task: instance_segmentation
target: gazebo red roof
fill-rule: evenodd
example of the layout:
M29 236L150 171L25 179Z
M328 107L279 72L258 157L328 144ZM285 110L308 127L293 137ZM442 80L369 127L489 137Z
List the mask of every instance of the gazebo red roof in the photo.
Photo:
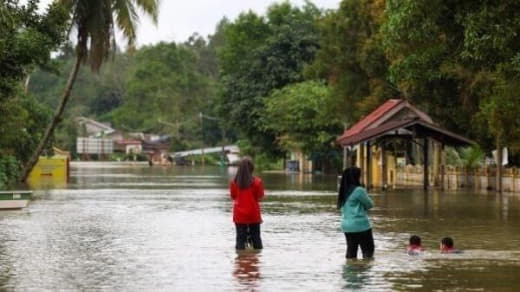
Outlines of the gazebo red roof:
M350 136L360 133L380 118L389 111L404 101L400 99L389 99L375 110L344 132L337 140L342 140Z
M341 145L353 145L395 132L399 129L412 130L415 132L420 131L419 136L425 134L441 142L456 145L464 145L473 144L474 142L464 137L451 132L436 125L428 115L404 100L398 99L389 99L384 103L372 112L344 132L336 141ZM400 115L399 112L405 108L412 114Z
M340 142L343 145L354 145L359 143L365 141L377 138L381 136L389 134L400 129L405 129L411 131L419 132L424 134L418 136L422 136L426 135L435 139L440 142L447 143L451 145L462 146L470 145L476 143L471 140L430 123L428 123L417 118L414 119L398 120L385 123L378 127L366 130L342 139Z

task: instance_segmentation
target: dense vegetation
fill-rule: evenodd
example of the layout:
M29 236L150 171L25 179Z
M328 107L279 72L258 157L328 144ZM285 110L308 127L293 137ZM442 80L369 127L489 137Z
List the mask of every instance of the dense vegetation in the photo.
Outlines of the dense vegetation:
M50 109L45 107L37 100L37 96L24 93L24 82L27 78L28 73L36 67L53 68L50 52L57 49L59 43L64 42L67 16L62 6L52 5L42 14L37 13L38 5L37 1L30 1L24 6L18 5L18 1L7 1L0 2L0 188L5 185L14 181L18 178L21 166L40 139L44 124L50 115Z
M281 158L289 151L302 151L330 166L337 158L340 150L334 145L334 139L348 126L389 98L404 98L417 105L445 127L476 140L486 152L507 145L515 158L520 150L520 98L517 93L520 86L520 7L519 1L423 0L410 1L382 0L343 0L337 10L322 11L309 2L299 8L286 2L272 5L264 15L246 11L233 21L222 19L212 35L205 37L195 34L183 43L165 42L123 52L116 50L97 74L81 68L62 124L55 136L57 146L73 150L75 130L72 118L81 115L112 123L113 127L128 131L141 131L172 135L172 150L238 141L247 154L274 160ZM33 10L15 5L16 0L0 4L1 93L0 104L1 115L0 134L6 137L0 141L0 173L11 177L41 135L41 123L49 118L47 108L55 107L66 82L66 73L73 67L76 52L70 44L64 43L58 5L51 7L46 14L36 15ZM23 80L30 72L29 95L23 94ZM48 53L61 45L58 55L51 61ZM7 51L26 52L26 56L5 55ZM13 146L22 139L28 139L22 148ZM7 72L5 64L13 64L14 70ZM28 37L22 34L37 33L42 35ZM17 30L20 25L28 29ZM13 50L17 46L26 50Z

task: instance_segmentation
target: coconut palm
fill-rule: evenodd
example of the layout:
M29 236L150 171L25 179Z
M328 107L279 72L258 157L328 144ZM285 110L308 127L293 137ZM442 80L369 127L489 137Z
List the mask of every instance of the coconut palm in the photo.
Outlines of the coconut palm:
M25 181L29 173L36 163L40 155L60 120L70 95L80 66L84 63L88 63L93 71L97 72L110 53L115 47L115 28L117 27L127 39L129 49L134 46L136 38L136 28L138 21L137 8L152 18L156 24L157 19L159 0L55 0L69 9L71 17L72 31L76 36L76 60L68 79L59 104L51 121L45 131L43 137L22 171L21 180Z

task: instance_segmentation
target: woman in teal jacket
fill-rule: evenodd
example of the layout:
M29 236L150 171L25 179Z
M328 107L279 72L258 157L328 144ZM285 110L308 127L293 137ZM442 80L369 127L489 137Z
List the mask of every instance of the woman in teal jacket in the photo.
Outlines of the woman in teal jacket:
M349 259L357 257L358 246L361 246L363 258L369 258L373 257L374 251L374 242L370 222L367 213L373 206L373 202L368 195L366 190L360 184L360 178L361 172L359 168L355 167L351 167L344 170L341 181L338 197L337 207L341 210L342 216L341 226L346 238L347 245L346 258Z

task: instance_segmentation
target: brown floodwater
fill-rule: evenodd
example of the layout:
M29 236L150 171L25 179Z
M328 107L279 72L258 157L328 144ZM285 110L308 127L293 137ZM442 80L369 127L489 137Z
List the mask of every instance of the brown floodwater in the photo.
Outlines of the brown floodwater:
M289 175L280 173L261 173L266 189L263 213L262 237L264 242L264 251L237 253L234 249L235 230L231 218L231 203L228 197L227 183L234 169L221 168L125 166L121 164L94 164L85 163L74 166L69 188L35 191L35 198L26 209L0 212L0 290L15 291L97 290L116 291L330 291L361 289L387 291L423 291L442 290L507 291L520 290L520 195L487 193L399 190L370 192L376 206L371 212L376 248L375 258L370 261L345 261L345 236L340 232L339 214L335 207L336 176ZM421 235L426 252L419 256L409 256L404 253L408 237L413 234ZM444 235L453 237L457 248L464 250L463 254L443 255L438 253L439 241Z

